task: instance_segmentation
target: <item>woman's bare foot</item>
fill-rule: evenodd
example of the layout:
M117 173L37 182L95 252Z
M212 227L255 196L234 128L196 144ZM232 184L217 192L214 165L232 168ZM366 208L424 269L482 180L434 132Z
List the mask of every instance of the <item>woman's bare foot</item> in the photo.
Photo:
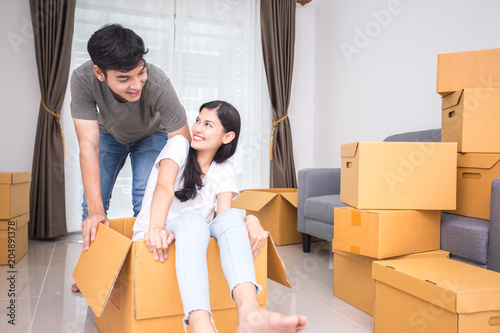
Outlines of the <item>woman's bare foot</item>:
M71 287L71 291L75 293L78 293L80 291L77 285L76 284L75 282Z
M287 333L294 333L301 332L306 328L307 322L306 316L300 315L286 316L278 313L252 306L242 306L238 312L238 324L235 333L251 333L255 332L264 333L278 332Z

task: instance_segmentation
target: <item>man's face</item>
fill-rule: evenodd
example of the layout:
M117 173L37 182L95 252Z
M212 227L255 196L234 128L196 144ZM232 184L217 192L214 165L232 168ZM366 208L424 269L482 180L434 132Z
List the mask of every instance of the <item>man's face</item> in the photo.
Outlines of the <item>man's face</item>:
M141 96L143 86L147 80L147 73L144 61L141 61L137 67L130 71L126 72L114 70L108 70L105 77L103 72L94 64L94 73L99 80L107 83L117 101L122 102L128 101L129 102L134 102L139 100Z

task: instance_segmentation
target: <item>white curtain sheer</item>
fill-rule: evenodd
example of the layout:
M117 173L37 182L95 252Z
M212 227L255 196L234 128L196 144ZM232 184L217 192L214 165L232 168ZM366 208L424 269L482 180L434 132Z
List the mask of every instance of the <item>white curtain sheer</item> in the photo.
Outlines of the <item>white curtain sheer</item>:
M145 60L163 69L170 78L188 116L188 125L192 125L201 104L210 100L219 99L228 101L239 110L242 118L242 130L237 152L232 159L237 171L239 189L268 187L269 181L269 162L270 108L263 65L260 38L259 1L237 0L220 0L212 1L198 0L154 1L78 0L77 5L71 71L89 59L86 47L87 41L93 32L108 23L118 23L133 30L143 38L149 50ZM80 231L83 189L80 172L77 141L69 106L71 98L69 88L62 112L63 129L65 133L65 161L67 228L69 232ZM132 172L128 161L121 172L114 189L108 214L109 218L132 216L131 190Z

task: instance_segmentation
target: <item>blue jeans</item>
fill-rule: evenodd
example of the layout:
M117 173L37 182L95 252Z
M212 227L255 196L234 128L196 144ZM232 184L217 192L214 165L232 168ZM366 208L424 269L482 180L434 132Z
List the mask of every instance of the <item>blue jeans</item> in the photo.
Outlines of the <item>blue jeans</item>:
M100 177L101 196L105 212L107 213L114 185L119 173L123 166L128 156L130 155L133 178L132 181L132 199L134 216L137 216L140 211L145 190L149 176L155 161L161 151L167 142L169 136L165 133L154 133L142 139L126 144L120 144L110 133L100 130L99 151ZM82 206L83 208L82 221L88 216L88 210L85 195L84 193Z
M223 271L229 286L232 298L233 289L240 283L249 282L255 284L257 294L262 288L256 282L254 263L246 226L240 214L235 209L230 209L217 216L209 225L201 213L194 211L187 212L166 225L165 229L175 235L175 259L177 278L185 315L184 324L188 325L188 315L195 310L205 310L211 314L207 262L207 247L211 236L217 239L220 252L220 258Z

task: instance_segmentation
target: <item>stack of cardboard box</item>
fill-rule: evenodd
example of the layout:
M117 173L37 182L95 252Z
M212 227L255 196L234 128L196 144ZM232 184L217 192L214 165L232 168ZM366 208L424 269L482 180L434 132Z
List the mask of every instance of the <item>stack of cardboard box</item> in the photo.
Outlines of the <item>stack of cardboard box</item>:
M375 260L411 255L448 257L448 253L444 251L435 251L440 249L440 209L455 209L456 189L456 143L376 142L356 142L341 146L341 175L340 200L351 207L335 208L334 238L333 242L334 256L334 295L373 316L373 281L371 277L371 263Z
M500 332L500 273L444 258L426 258L417 260L375 261L372 266L372 276L375 281L374 316L374 331L386 333L397 332ZM438 70L437 91L444 96L442 103L442 142L454 142L458 144L457 171L457 209L447 210L451 213L489 220L491 186L492 180L500 175L500 171L497 165L500 158L500 139L498 130L500 123L500 49L445 54L439 55Z
M500 49L485 50L443 54L438 55L437 92L442 95L442 142L458 142L457 171L457 208L449 213L489 220L491 187L493 179L500 176L500 108Z
M456 161L457 143L357 142L341 146L341 201L351 207L336 208L334 215L334 295L340 298L369 314L373 315L373 281L371 277L371 263L375 260L410 255L447 257L448 253L444 251L435 251L440 249L440 210L456 208Z
M29 172L17 172L13 173L7 172L0 172L0 265L14 265L28 252L28 231L27 224L29 220L29 183L31 179Z

